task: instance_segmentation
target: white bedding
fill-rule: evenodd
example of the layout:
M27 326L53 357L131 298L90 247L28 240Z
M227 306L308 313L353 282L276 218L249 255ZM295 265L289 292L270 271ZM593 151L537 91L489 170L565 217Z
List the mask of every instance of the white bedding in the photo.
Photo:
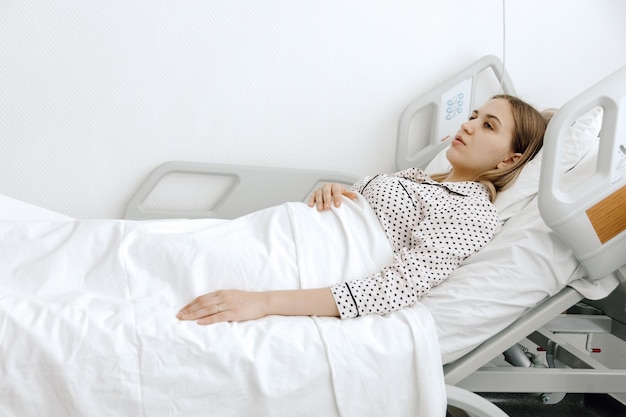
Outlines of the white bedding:
M444 416L446 404L440 352L434 323L428 310L421 304L383 317L369 316L347 321L331 318L271 316L257 321L199 326L192 322L180 322L174 317L178 309L193 297L216 288L282 289L321 286L369 273L391 259L391 251L373 213L363 200L345 203L341 209L320 214L300 203L291 203L231 221L184 220L138 222L117 220L44 220L50 213L32 213L30 221L6 212L9 199L3 199L0 217L21 219L0 221L0 346L1 364L0 415L132 415L155 416L178 415L365 416L369 415ZM21 214L26 205L15 202L14 206Z

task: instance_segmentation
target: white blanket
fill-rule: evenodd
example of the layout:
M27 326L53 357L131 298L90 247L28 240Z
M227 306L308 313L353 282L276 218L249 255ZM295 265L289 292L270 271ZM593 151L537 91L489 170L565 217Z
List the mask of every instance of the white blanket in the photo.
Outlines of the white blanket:
M385 316L370 316L344 321L332 318L270 316L256 321L201 326L175 319L176 311L194 297L215 289L234 288L257 290L319 287L365 275L391 260L391 251L379 223L363 199L322 214L299 203L290 203L230 221L201 220L136 222L117 220L79 221L0 221L0 415L101 416L207 416L444 416L446 405L440 351L432 318L422 304Z

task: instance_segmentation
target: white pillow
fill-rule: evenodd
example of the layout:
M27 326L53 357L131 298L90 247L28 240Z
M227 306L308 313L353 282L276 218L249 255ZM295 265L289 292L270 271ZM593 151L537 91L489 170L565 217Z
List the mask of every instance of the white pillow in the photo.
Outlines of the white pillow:
M563 154L561 162L561 173L567 172L577 165L595 143L601 128L603 112L602 108L598 106L585 113L577 119L567 131L563 146ZM538 192L539 178L542 156L543 152L541 150L522 170L512 185L503 191L498 193L494 204L498 210L501 224L521 211L526 205ZM449 171L451 167L445 155L448 148L444 148L431 161L426 168L426 173L440 173Z

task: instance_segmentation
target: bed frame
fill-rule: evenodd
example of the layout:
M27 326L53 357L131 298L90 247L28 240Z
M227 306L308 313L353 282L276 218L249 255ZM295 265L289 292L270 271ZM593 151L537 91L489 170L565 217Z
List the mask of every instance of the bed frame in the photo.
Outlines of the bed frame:
M595 393L626 394L626 370L610 369L592 357L588 352L573 345L563 334L568 333L586 334L609 333L626 342L626 318L624 313L626 281L626 105L626 66L570 101L555 116L549 127L543 156L539 200L541 214L547 224L572 247L591 280L620 280L622 284L603 302L595 303L595 308L575 289L568 287L525 313L516 322L463 357L444 366L449 405L463 410L470 416L502 417L507 414L477 393L502 392L531 393L547 404L558 402L567 393ZM130 219L181 217L208 217L231 218L284 201L304 201L315 187L324 182L353 183L356 178L346 173L235 166L204 163L168 162L156 168L129 201L124 216ZM447 144L440 139L454 133L460 119L468 117L470 109L498 91L515 94L512 83L498 58L488 55L405 108L399 119L396 155L396 168L423 167ZM558 169L563 131L578 116L598 104L605 110L596 174L567 195L558 190ZM168 210L146 207L144 202L164 178L172 174L225 176L232 182L209 210ZM518 343L523 340L545 349L545 366L534 366L527 351ZM271 180L280 194L254 194L254 202L247 196ZM508 364L503 367L485 366L501 355L503 351Z

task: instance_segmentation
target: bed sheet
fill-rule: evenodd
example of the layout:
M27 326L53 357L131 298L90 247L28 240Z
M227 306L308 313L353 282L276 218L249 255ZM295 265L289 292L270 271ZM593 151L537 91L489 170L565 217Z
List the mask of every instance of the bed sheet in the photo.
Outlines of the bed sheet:
M445 415L446 402L440 351L430 311L421 305L382 317L370 316L344 321L332 318L271 316L257 321L200 326L174 318L178 309L196 295L218 288L282 289L320 286L368 273L391 259L391 251L377 221L363 198L356 202L347 201L341 209L320 213L300 203L291 203L230 221L192 220L143 221L105 220L0 220L0 330L1 376L0 415L93 415L94 408L102 415L184 415L361 416L386 414L426 416ZM230 256L235 262L221 262Z

